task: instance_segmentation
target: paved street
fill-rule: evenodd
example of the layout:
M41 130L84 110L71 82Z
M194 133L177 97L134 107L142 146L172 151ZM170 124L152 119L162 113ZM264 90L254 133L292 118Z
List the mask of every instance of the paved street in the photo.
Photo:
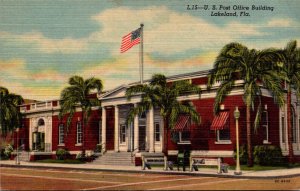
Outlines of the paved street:
M239 190L252 189L259 190L263 189L270 190L279 189L277 190L300 189L300 176L296 177L275 179L242 179L215 177L164 174L138 173L139 172L130 173L122 172L96 171L64 169L43 169L23 168L1 167L1 190L76 190L80 189L85 190L163 190L209 190L222 189Z

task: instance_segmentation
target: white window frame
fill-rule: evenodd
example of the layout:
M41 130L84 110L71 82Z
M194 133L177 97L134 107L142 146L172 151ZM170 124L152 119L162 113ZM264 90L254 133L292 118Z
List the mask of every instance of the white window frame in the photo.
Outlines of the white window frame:
M154 137L155 135L154 139L155 137L155 142L160 142L161 140L161 136L160 123L159 122L155 122L154 125L154 132L155 130ZM157 125L158 127L158 132L157 129ZM158 141L157 139L158 136Z
M217 130L216 135L217 140L216 141L215 143L218 144L219 143L224 144L228 143L229 144L233 143L231 141L231 134L229 126L228 128L224 129L223 130L228 130L229 132L229 139L220 139L220 134L222 130L219 130Z
M58 136L59 140L58 141L60 142L58 142L60 146L63 146L65 144L64 139L64 124L62 123L60 123L58 127L58 131L59 135Z
M77 125L77 134L76 145L81 145L82 143L83 134L81 133L83 133L82 130L82 125L81 121L78 121L76 127Z
M124 143L122 144L126 143L126 125L125 124L121 124L120 127L120 139L119 137L120 141L120 145L121 144Z
M189 136L189 140L183 140L182 136L183 132L180 131L179 134L179 143L190 143L191 141L190 142L191 137L190 138ZM191 131L190 133L189 131L190 137L191 135Z
M269 139L269 123L268 112L269 111L265 110L262 112L267 114L265 115L266 117L266 124L262 124L263 129L265 130L266 136L267 137L264 137L263 143L266 144L270 144ZM263 123L263 120L262 121Z

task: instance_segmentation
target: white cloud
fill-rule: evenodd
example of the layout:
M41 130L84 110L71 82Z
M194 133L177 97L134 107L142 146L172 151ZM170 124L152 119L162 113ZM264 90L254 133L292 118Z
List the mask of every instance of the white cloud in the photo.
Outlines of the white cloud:
M100 23L103 28L101 32L93 34L91 37L100 39L104 41L113 42L120 42L122 36L135 29L138 28L141 22L145 23L144 32L144 37L145 51L150 52L157 51L166 54L170 54L185 51L194 48L210 48L223 45L231 41L235 38L246 36L250 36L263 35L255 25L243 24L238 22L234 22L224 27L217 26L203 19L194 17L185 13L179 13L170 10L162 6L160 7L149 7L143 10L134 10L124 7L114 9L110 9L93 16L92 18Z
M145 24L144 31L145 52L160 52L164 54L170 54L184 51L195 48L205 48L207 49L219 47L238 38L246 36L252 36L265 35L260 32L258 27L254 25L237 22L232 22L224 26L219 26L209 22L199 17L195 17L185 13L179 13L162 6L148 7L142 10L135 10L125 7L108 9L90 18L96 21L101 25L101 30L95 32L84 38L78 39L74 38L54 39L46 38L42 33L38 32L27 33L20 35L6 34L7 38L11 38L22 42L36 45L41 52L46 53L51 53L60 52L65 54L72 53L76 53L88 50L89 46L96 42L99 43L109 43L111 53L114 55L119 55L119 48L122 36L139 27L142 22Z
M53 53L60 52L65 54L76 53L77 53L83 50L86 50L88 46L88 42L84 39L74 39L70 38L58 39L54 39L46 38L42 33L38 32L24 33L26 34L17 35L9 33L7 33L1 32L2 38L10 39L18 42L36 45L39 51L43 53Z
M291 27L291 26L296 24L297 23L292 20L293 19L278 18L277 19L273 19L268 22L267 25L269 27Z

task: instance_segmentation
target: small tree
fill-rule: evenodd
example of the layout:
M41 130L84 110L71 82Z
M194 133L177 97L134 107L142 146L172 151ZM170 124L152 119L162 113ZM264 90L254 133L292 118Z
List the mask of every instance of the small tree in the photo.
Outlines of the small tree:
M61 105L61 109L59 115L60 120L64 115L68 114L66 127L68 132L69 127L77 107L80 107L82 111L81 113L82 117L82 129L83 133L82 138L82 147L83 155L85 152L85 146L84 148L85 140L85 127L89 119L92 107L101 105L97 98L90 98L91 91L95 89L99 92L101 92L103 87L101 80L93 77L85 80L79 76L74 76L69 79L69 86L64 89L61 93L61 99L60 101Z
M7 88L3 87L0 86L0 122L1 136L6 136L8 132L13 132L15 129L20 127L22 117L18 106L23 103L23 99L22 96L15 94L9 92Z
M279 73L275 71L279 70L274 63L277 63L280 59L280 53L274 49L268 49L260 51L253 49L250 50L242 44L236 43L229 43L222 49L215 61L214 67L209 76L208 87L210 87L216 82L220 82L221 84L217 92L214 105L214 112L216 115L219 111L219 106L227 96L236 86L236 80L243 79L244 83L241 85L244 90L244 94L243 99L246 106L246 117L247 139L248 166L253 166L252 140L251 115L251 107L254 111L255 101L259 102L254 123L254 129L258 128L261 115L261 102L262 88L266 88L272 92L275 102L281 107L284 103L284 98L280 80L278 77Z
M178 96L186 94L196 94L200 95L201 89L195 85L193 85L186 80L178 81L173 82L168 84L165 76L161 74L156 74L152 76L149 84L141 84L134 86L128 88L126 92L127 99L130 99L134 95L141 93L141 102L137 104L137 107L132 108L128 114L127 123L131 123L136 115L139 115L146 111L150 110L152 108L159 108L164 121L164 131L165 129L164 138L164 144L163 151L166 155L167 149L168 129L173 128L178 118L179 114L189 114L194 122L200 123L200 117L194 107L188 104L185 104L177 100Z

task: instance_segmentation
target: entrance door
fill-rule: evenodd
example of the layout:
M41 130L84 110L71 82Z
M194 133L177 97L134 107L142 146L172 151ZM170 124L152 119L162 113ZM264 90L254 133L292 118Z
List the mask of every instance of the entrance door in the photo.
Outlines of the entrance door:
M146 126L139 126L139 150L141 151L145 151L146 137Z
M31 135L33 136L33 140L31 141L33 141L32 146L33 150L40 151L44 151L45 149L45 133L41 132L35 132Z

